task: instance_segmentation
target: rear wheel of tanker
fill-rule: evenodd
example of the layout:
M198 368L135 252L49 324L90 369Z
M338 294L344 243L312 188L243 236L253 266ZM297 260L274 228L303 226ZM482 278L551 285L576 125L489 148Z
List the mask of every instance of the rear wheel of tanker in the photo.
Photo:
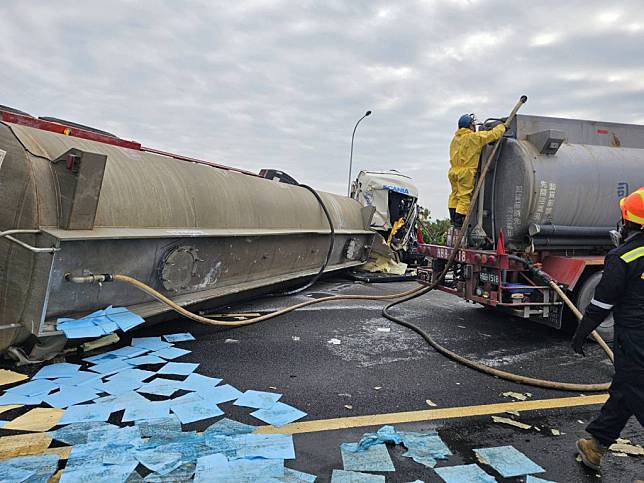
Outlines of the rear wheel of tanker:
M581 288L578 293L577 304L578 309L583 313L593 297L597 286L602 276L602 271L593 274L584 281ZM596 330L599 334L607 343L613 341L614 337L614 320L612 312L600 325Z

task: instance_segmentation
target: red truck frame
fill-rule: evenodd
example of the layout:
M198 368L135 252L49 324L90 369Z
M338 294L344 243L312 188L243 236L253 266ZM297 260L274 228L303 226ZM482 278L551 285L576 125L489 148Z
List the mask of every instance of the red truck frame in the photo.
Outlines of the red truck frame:
M452 268L438 288L443 291L457 296L467 301L497 308L516 316L529 319L556 328L561 328L564 305L554 290L542 281L535 278L523 263L502 252L466 248L459 250ZM587 304L590 300L587 292L592 296L598 278L591 275L601 272L604 262L604 257L600 255L565 256L559 253L538 252L527 258L525 254L520 255L523 259L528 259L534 264L540 264L541 268L570 293L576 303ZM417 251L430 259L430 267L417 269L419 282L428 285L435 281L444 268L454 248L446 246L429 244L420 244Z

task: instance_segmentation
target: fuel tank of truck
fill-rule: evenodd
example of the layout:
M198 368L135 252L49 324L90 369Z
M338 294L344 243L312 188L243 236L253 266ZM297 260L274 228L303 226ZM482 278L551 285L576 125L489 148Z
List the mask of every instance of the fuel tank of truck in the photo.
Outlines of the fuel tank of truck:
M618 202L620 198L644 185L644 126L524 115L518 115L507 133L491 172L487 176L484 191L483 210L480 214L486 234L494 240L502 229L507 247L518 250L553 249L572 249L581 250L610 245L608 233L621 217Z
M55 326L59 317L78 317L113 304L125 307L146 318L164 313L169 308L125 284L81 285L66 281L66 274L75 276L93 273L123 273L141 280L181 305L212 304L266 287L317 274L329 249L329 224L321 206L312 193L303 187L272 181L247 172L157 152L107 134L8 112L0 112L0 315L0 351L33 335L40 338L60 334ZM335 245L326 270L338 270L361 264L367 259L373 234L369 227L369 218L358 202L347 197L318 192L330 215L335 229Z

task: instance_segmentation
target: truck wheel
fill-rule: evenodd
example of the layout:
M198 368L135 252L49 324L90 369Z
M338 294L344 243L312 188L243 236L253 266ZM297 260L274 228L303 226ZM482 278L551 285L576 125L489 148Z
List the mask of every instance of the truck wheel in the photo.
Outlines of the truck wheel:
M602 272L600 271L592 275L585 280L578 294L577 301L577 308L583 313L594 296L595 290L602 276ZM614 320L612 312L600 325L596 330L603 339L608 343L613 341L614 337ZM593 338L590 335L589 338Z

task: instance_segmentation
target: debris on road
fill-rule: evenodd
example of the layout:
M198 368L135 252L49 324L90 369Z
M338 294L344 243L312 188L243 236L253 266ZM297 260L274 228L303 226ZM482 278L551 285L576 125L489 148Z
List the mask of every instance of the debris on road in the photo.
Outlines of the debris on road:
M532 395L531 393L520 393L512 391L502 393L502 395L507 398L512 398L519 401L524 401L533 396Z
M524 454L512 446L504 446L496 447L473 449L479 461L483 464L489 465L493 468L505 478L520 476L536 473L544 473L546 470L532 461Z
M263 408L251 413L250 415L267 423L274 426L280 427L302 418L308 414L287 404L281 402L277 402L267 408Z
M395 468L385 444L374 444L364 449L360 449L359 443L342 443L340 446L344 469L349 471L388 472L394 472Z
M226 338L228 339L225 339L224 343L229 344L234 344L239 343L239 340L231 338Z
M196 339L188 332L184 332L186 333L182 333L168 334L163 336L163 338L166 342L173 343L189 341L195 341Z
M626 443L613 443L609 449L613 452L619 453L623 453L630 456L644 456L644 448L638 445L634 445Z
M382 475L375 475L364 473L334 469L332 473L331 483L385 483L385 477Z
M336 338L333 338L329 340L328 343L334 345L340 345L341 343L341 341L340 340Z
M353 408L353 406L351 405L344 405L345 408L349 410L352 410Z
M378 327L377 330L378 332L382 332L387 333L391 331L391 328L389 327Z
M299 341L301 340L299 336L292 336L292 340L295 341Z
M437 407L437 404L432 401L433 400L427 399L425 403L431 407Z
M495 423L504 424L527 430L532 428L532 426L512 419L498 416L492 416L492 419Z
M476 464L469 464L463 465L436 468L435 471L441 478L446 483L496 483L496 479L485 472Z
M560 436L562 434L560 430L552 428L550 430L552 435L556 436Z
M28 376L17 372L5 369L0 369L0 386L4 386L18 382L28 379Z

